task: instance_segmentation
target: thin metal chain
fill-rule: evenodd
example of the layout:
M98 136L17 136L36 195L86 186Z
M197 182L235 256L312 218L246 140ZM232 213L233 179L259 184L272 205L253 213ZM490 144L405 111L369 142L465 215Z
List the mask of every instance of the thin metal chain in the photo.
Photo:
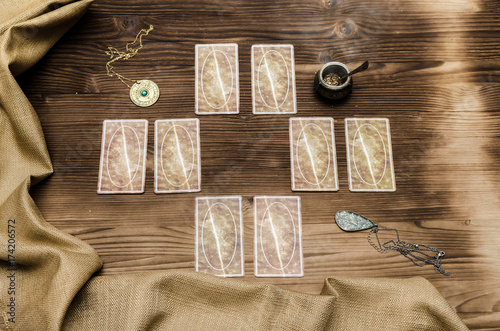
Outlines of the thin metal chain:
M104 53L110 56L110 61L106 62L107 75L111 77L116 76L124 84L129 88L132 87L125 81L136 83L137 81L128 78L114 71L113 63L121 59L127 60L135 56L138 52L143 47L142 40L142 36L148 36L149 32L153 30L153 24L147 29L141 29L136 36L134 41L126 44L125 52L120 51L116 48L112 47L108 47L108 51ZM137 44L137 41L140 45L136 48L132 47Z
M380 229L376 224L368 234L367 238L369 243L378 251L382 253L386 253L393 250L397 251L410 260L416 265L421 267L427 264L433 265L436 272L447 276L451 274L445 271L441 265L445 252L423 244L415 244L406 242L399 239L399 232L395 229ZM397 239L396 241L390 240L384 243L381 243L378 233L380 231L395 231ZM374 242L372 238L373 233L376 235L377 243ZM433 252L435 254L429 254L429 252Z

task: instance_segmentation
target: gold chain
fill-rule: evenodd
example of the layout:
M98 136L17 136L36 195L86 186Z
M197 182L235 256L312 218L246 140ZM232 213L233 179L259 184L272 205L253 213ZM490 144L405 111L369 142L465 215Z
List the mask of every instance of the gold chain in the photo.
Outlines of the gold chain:
M113 63L121 59L127 60L135 56L138 52L143 46L142 41L142 36L148 36L149 32L153 30L153 25L150 25L149 29L141 29L136 36L134 41L126 44L125 51L126 52L122 52L117 49L113 47L108 47L108 51L104 53L110 56L110 61L106 62L107 75L111 77L116 76L124 84L129 88L132 87L125 81L136 83L137 81L127 78L120 74L114 71ZM132 47L139 41L139 46L136 48Z

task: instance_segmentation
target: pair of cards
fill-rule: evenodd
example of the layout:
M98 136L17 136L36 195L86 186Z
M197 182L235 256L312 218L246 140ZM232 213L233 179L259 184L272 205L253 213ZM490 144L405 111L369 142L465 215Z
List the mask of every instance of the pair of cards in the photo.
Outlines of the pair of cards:
M98 194L143 193L145 189L145 178L148 132L148 120L104 120L98 186ZM155 125L155 160L154 165L155 173L154 188L156 193L196 192L201 190L200 147L200 128L198 119L177 119L175 120L156 120Z
M258 277L303 277L303 264L300 197L270 196L253 197L254 209L254 274ZM229 197L202 197L196 198L196 215L195 219L196 227L196 271L224 277L233 277L244 276L243 229L242 200L241 196L231 196Z
M200 44L195 46L196 66L196 114L202 115L213 114L239 114L239 77L238 44ZM253 45L251 49L253 114L291 114L296 113L295 73L293 45Z
M349 187L350 191L369 192L391 192L396 191L389 122L386 118L345 118L345 125L348 167ZM335 191L339 190L337 171L336 152L334 134L334 118L290 118L290 142L292 191Z

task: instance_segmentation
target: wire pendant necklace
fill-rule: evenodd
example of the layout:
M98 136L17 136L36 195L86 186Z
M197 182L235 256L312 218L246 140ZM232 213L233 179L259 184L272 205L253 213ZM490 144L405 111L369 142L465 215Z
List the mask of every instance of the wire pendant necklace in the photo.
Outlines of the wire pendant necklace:
M342 230L350 232L371 229L367 237L369 243L378 251L382 253L386 253L390 251L397 251L410 260L416 265L421 267L427 264L433 265L436 272L447 276L451 274L445 271L441 265L445 252L423 244L415 244L406 242L399 239L399 232L395 229L384 229L380 228L369 219L361 215L348 211L344 210L336 213L335 218L337 224ZM390 240L382 243L378 233L382 231L394 231L396 234L396 240ZM376 241L372 240L372 235L375 235Z
M110 56L110 60L106 64L107 74L111 77L115 76L130 89L130 98L132 102L138 106L147 107L155 104L159 97L160 93L157 84L150 80L132 80L114 71L113 63L119 60L128 60L136 55L143 46L142 41L142 37L147 35L154 29L152 24L148 29L141 29L136 36L134 41L126 44L125 51L120 51L116 48L112 47L108 47L108 51L104 53ZM128 83L134 83L131 85Z

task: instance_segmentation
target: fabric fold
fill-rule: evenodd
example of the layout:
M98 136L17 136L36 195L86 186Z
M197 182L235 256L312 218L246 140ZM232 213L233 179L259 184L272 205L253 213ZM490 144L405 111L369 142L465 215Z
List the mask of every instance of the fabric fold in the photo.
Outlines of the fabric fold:
M220 278L204 274L184 271L157 271L127 275L101 276L93 277L77 295L65 317L63 330L94 330L107 329L99 325L112 326L112 330L468 330L447 302L428 281L420 277L405 279L340 278L332 277L326 279L320 295L313 295L284 290L273 285L249 284L240 280Z
M303 294L286 290L270 285L259 285L187 271L155 271L125 275L101 276L93 277L82 289L73 302L65 318L63 330L97 330L101 324L111 326L113 330L295 330L325 330L335 297Z
M36 113L13 77L27 70L44 56L49 50L82 16L90 4L90 0L76 1L30 1L22 0L3 4L0 28L0 220L2 232L0 230L2 283L0 298L3 318L8 330L59 330L66 311L74 296L92 274L101 267L101 261L94 249L81 240L60 231L45 221L29 194L29 189L52 173L52 166L39 120Z
M326 279L321 295L334 295L338 298L333 306L332 313L327 329L334 330L468 330L454 310L431 283L422 277L416 277L405 279L373 278L349 278L331 277Z

